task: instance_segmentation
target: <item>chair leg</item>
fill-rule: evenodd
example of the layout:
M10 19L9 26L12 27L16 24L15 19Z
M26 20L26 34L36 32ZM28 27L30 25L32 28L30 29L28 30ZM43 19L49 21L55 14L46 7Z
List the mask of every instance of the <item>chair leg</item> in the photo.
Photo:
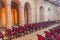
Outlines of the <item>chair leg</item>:
M33 34L33 30L32 28L32 32Z
M35 28L35 31L37 31L37 28Z
M39 27L39 31L41 28L42 27Z
M24 31L23 33L25 36L26 32L26 31Z
M31 29L29 29L28 32L31 33Z
M4 40L4 37L2 37L2 40Z
M17 37L19 36L15 35L17 39Z
M27 30L26 33L27 35Z

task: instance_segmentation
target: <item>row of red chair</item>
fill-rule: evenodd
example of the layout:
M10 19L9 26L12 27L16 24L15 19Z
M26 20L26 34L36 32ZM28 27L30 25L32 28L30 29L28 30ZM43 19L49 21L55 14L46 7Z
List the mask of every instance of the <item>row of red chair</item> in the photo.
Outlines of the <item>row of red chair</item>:
M50 25L56 24L56 21L47 21L45 22L37 23L33 24L29 24L22 26L18 26L17 28L13 26L12 25L12 29L9 29L5 28L6 36L7 36L11 39L12 36L17 38L19 36L17 35L22 35L23 32L24 35L28 33L29 30L30 34L32 32L35 30L36 31L39 29L46 27ZM0 37L3 38L3 36Z
M40 35L36 35L38 36L38 40L60 40L60 25L58 26L54 27L56 28L49 29L49 33L48 31L43 32L45 33L45 37L44 37Z

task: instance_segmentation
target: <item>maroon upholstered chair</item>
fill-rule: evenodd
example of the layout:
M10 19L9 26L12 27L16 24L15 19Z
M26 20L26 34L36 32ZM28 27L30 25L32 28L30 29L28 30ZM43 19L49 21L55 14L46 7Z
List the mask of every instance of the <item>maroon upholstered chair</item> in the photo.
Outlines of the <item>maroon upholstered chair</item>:
M56 35L55 39L56 37L56 40L60 40L60 35Z
M54 29L49 29L50 33L53 34L55 33Z
M19 33L20 35L24 32L23 27L19 27L18 31L18 35Z
M33 29L34 25L32 24L31 23L28 27L28 30L31 32L29 33L33 32Z
M32 32L30 31L32 28L32 24L29 24L24 26L26 31L26 35L27 34L29 30L30 34Z
M24 26L23 29L23 33L26 34L27 34L27 26Z
M5 35L11 40L11 29L9 29L5 28L6 35L5 33Z
M37 23L33 25L35 27L33 28L36 32L38 28L38 24Z
M10 35L11 34L11 30L6 28L5 27L5 31L7 35Z
M38 40L44 40L44 38L40 35L37 34Z
M45 37L50 38L51 38L51 34L47 31L43 32L45 33Z
M2 40L4 40L4 36L0 31L0 38L2 38Z
M17 30L14 26L11 31L11 34L10 35L17 38Z

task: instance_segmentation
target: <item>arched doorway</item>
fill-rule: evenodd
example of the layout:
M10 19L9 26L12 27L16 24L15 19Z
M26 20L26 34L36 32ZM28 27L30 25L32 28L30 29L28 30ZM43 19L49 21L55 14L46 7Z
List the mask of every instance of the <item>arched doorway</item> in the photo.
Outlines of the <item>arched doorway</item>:
M29 24L30 12L30 7L29 3L25 3L24 8L24 16L25 24Z
M6 10L5 5L3 1L4 0L0 0L0 27L5 27L6 25Z
M40 10L40 22L43 22L44 20L44 9L41 5Z
M15 26L19 25L19 11L18 6L15 2L11 2L11 6L12 18L12 22L13 26Z

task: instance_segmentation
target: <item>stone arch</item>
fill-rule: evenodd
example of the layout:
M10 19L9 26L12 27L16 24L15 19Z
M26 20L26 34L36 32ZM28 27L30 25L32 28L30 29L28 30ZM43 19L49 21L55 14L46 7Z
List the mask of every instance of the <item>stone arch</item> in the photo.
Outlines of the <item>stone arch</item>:
M11 7L12 17L12 24L16 26L17 25L19 25L19 9L17 3L12 1L11 3Z
M11 0L11 2L15 2L18 6L19 7L21 7L21 3L20 0Z
M18 14L19 18L18 16L19 20L19 24L18 22L19 26L21 23L21 18L22 10L22 6L20 0L14 0L10 1L16 3L19 9L18 8L19 14L18 12L19 16Z
M4 4L6 8L7 2L6 0L1 0L5 3Z
M29 18L31 17L30 13L31 15L30 4L28 3L29 2L25 3L24 8L24 16L25 24L29 24Z
M41 5L39 9L40 11L40 22L43 22L44 20L44 7L42 6Z

